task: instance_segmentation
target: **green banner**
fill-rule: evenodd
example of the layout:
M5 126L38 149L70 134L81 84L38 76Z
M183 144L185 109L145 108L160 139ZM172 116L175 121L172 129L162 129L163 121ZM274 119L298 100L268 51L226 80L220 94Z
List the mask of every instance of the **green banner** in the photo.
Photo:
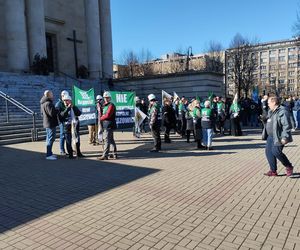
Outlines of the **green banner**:
M108 91L110 92L112 97L111 99L114 104L115 104L116 108L116 119L117 127L120 128L129 128L134 126L135 110L135 92L127 92L121 91L123 92L115 91Z
M96 122L96 111L95 104L94 89L92 88L86 91L74 86L73 91L74 105L78 107L82 113L79 117L79 122L80 120L81 125L86 125L95 124Z

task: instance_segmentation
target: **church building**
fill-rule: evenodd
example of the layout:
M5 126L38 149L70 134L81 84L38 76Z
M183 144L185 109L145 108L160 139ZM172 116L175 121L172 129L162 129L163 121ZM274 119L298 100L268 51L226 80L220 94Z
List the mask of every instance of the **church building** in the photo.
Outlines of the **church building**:
M0 15L3 19L0 23L0 71L13 72L29 72L35 57L38 53L42 57L47 57L49 71L55 73L62 73L74 76L78 76L78 69L84 66L88 69L89 77L93 79L108 79L113 77L112 42L110 0L0 0Z

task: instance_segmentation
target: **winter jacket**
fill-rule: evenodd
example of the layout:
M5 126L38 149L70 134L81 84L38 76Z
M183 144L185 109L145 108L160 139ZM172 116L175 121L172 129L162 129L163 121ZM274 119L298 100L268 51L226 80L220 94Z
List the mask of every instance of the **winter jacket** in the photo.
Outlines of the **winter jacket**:
M272 119L273 125L273 132L274 144L277 145L281 145L281 140L283 139L287 141L287 142L291 142L293 141L291 133L291 130L292 126L290 120L290 115L289 113L284 106L280 106L273 111L270 110L268 114L267 119Z
M162 110L163 120L163 125L167 127L174 128L175 128L176 124L176 118L175 111L171 106L167 105L165 105Z
M149 112L148 110L149 116L149 125L151 129L158 129L160 127L158 118L159 116L159 109L160 109L158 104L155 102L154 104L150 104L149 107Z
M57 125L58 127L58 119L57 114L58 116L58 111L55 107L52 100L47 97L43 96L40 101L41 107L41 111L43 118L43 127L46 128L55 128Z
M60 112L61 119L64 121L64 125L65 131L70 133L71 131L71 124L72 120L71 115L71 107L69 107L64 110ZM81 114L81 111L75 106L72 107L75 117L75 119L78 120L78 116L82 115ZM79 120L76 127L76 130L79 131Z

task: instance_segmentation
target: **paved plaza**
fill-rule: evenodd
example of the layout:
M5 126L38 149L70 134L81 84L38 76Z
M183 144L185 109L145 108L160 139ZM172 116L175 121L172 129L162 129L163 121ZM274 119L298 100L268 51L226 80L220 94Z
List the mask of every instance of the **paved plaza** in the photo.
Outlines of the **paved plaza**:
M27 143L0 147L0 249L176 249L300 249L300 173L300 149L300 135L294 135L294 142L285 147L285 151L294 165L296 174L291 178L286 177L283 166L279 164L280 177L267 177L262 174L269 170L264 154L264 142L260 140L259 130L248 129L242 137L227 136L214 138L213 151L195 150L195 143L187 143L173 134L173 143L162 145L163 151L159 153L149 153L152 141L150 135L143 135L141 139L135 139L130 132L116 132L119 159L102 162L95 160L100 154L101 147L89 145L87 135L82 136L82 150L87 158L71 160L62 158L56 161L46 161L44 153L45 147L44 142ZM58 153L58 139L54 145L54 152Z

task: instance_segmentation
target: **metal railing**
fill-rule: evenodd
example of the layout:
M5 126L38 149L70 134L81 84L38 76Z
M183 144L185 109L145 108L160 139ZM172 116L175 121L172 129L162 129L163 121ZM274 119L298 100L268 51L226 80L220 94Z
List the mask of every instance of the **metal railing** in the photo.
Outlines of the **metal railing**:
M9 112L8 103L11 103L12 104L26 113L32 116L33 122L33 126L31 131L32 141L37 141L38 137L37 132L36 119L37 113L36 113L21 103L16 100L5 93L1 91L0 92L0 97L4 99L5 100L6 112L6 122L9 123L10 121Z

